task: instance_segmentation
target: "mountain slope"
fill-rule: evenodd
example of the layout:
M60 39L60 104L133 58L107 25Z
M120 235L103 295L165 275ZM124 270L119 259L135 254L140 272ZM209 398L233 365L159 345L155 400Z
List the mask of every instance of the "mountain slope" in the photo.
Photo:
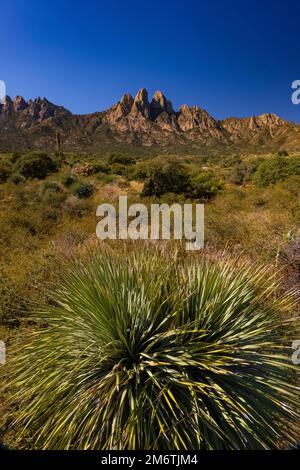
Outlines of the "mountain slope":
M166 149L190 147L196 151L208 152L213 150L258 152L265 151L275 151L284 147L291 151L300 151L300 126L286 121L273 114L267 114L246 118L229 118L222 121L216 120L205 111L198 106L190 107L186 105L181 106L178 111L174 110L171 102L158 90L149 102L147 90L142 88L135 97L125 94L120 101L106 111L85 115L74 115L62 106L56 106L45 98L26 101L19 95L13 100L7 97L4 104L0 106L0 150L13 150L31 148L55 149L56 132L61 134L63 150L82 151L96 151L103 148L120 144L131 146L157 147Z

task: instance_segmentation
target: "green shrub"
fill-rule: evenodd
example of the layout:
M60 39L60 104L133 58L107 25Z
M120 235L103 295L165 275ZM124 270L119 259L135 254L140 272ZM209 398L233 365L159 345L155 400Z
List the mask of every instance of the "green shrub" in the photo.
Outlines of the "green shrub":
M14 402L18 402L15 412L15 425L31 436L32 447L43 449L96 449L141 450L250 449L267 449L294 444L298 436L294 426L299 422L299 388L295 386L297 369L293 367L289 351L295 325L290 326L287 313L291 307L291 298L276 299L274 285L264 271L244 266L236 267L229 261L219 264L182 261L145 252L143 256L116 259L94 256L75 266L52 292L52 300L39 309L42 328L23 337L24 344L18 343L9 360L10 387L15 387Z
M110 171L109 165L105 164L101 162L93 163L94 173L109 173Z
M120 175L125 175L128 167L126 165L118 163L115 163L111 165L111 170L113 174Z
M220 163L225 167L229 167L236 166L242 163L242 159L241 159L240 155L228 155L230 156L225 156L220 159Z
M187 165L175 158L159 158L139 163L131 174L131 179L135 179L144 182L144 188L142 192L142 196L153 197L160 197L166 194L171 193L178 195L182 194L189 198L207 200L212 198L221 190L223 186L220 180L211 172L204 172L195 164L191 170L191 164Z
M58 166L56 162L47 154L43 152L38 153L27 154L19 158L14 165L14 169L26 178L34 178L43 179L52 173L58 171Z
M10 176L9 181L17 185L23 183L25 181L25 177L22 175L18 173L15 173Z
M137 166L134 173L133 178L144 182L144 188L142 194L144 196L155 196L159 197L166 193L171 192L177 194L183 193L187 190L188 184L188 174L184 165L176 159L161 159L142 163Z
M218 178L211 172L203 172L191 175L190 180L190 185L189 194L191 198L199 199L204 201L213 198L219 192L220 192L223 187L223 185L219 178Z
M86 198L91 197L94 191L94 187L92 184L88 183L77 183L72 189L72 193L79 198Z
M130 156L117 153L111 153L109 157L109 163L111 164L118 163L124 165L128 165L134 163L135 160L131 157Z
M274 183L278 181L282 181L290 176L296 175L300 175L300 157L295 157L284 159L278 156L266 160L259 165L255 173L254 178L255 183L259 186L267 186Z
M277 152L278 156L283 157L287 156L289 155L287 151L288 150L281 150Z
M9 162L1 160L0 161L0 183L5 183L11 174L12 172L12 166Z
M259 186L266 186L272 183L285 179L287 175L287 165L286 161L279 157L275 157L264 161L259 166L255 173L254 178L255 183Z
M62 184L67 187L71 186L71 185L77 181L77 176L75 174L69 173L62 176Z
M300 156L296 156L298 157L293 157L288 160L288 176L300 176Z
M13 152L11 156L10 160L12 164L16 163L16 162L22 155L21 153L17 152Z

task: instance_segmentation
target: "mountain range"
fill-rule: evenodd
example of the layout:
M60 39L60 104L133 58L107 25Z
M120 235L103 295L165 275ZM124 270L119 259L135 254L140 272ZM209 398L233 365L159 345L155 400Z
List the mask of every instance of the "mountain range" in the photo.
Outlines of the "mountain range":
M183 105L176 111L162 92L157 91L149 102L147 89L142 87L134 97L127 92L120 101L107 110L83 115L75 115L63 107L55 105L45 98L38 98L27 101L18 95L12 100L8 95L0 106L0 150L7 151L30 149L55 149L56 136L59 132L63 150L68 151L94 152L101 149L122 146L157 149L164 151L175 149L188 149L193 152L247 152L254 153L274 152L284 148L290 151L300 151L300 125L286 121L275 115L270 113L244 118L231 117L223 120L214 119L210 114L200 107Z

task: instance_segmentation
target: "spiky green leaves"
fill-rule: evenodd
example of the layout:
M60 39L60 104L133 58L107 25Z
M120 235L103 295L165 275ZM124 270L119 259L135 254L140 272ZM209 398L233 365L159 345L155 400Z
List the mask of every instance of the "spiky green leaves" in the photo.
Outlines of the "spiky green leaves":
M294 428L298 418L299 389L295 386L295 375L289 353L291 328L283 318L291 304L291 297L274 301L274 285L263 270L234 266L230 261L218 263L180 261L148 251L142 255L110 259L106 256L91 256L85 264L79 263L65 276L64 283L52 293L55 306L44 306L39 314L45 326L31 335L13 362L13 384L16 388L15 399L19 405L14 424L32 436L32 445L46 449L210 449L276 448L283 442L291 445L295 439Z

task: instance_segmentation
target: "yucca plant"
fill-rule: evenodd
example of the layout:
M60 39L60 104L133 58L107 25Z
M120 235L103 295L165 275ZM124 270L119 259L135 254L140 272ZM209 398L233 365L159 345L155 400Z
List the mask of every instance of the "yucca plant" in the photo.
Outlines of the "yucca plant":
M275 300L275 285L265 271L251 267L234 265L232 261L213 262L203 261L180 261L173 257L147 251L142 255L113 258L103 255L93 255L83 263L78 261L66 275L63 283L52 292L53 303L40 308L41 328L18 345L19 351L11 362L12 378L10 386L16 390L12 400L18 404L13 426L20 426L20 437L29 432L33 448L52 449L267 449L293 444L297 438L295 429L299 422L297 377L291 361L291 326L288 313L292 301L290 296Z

